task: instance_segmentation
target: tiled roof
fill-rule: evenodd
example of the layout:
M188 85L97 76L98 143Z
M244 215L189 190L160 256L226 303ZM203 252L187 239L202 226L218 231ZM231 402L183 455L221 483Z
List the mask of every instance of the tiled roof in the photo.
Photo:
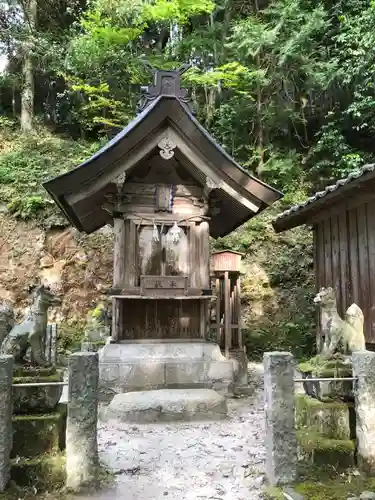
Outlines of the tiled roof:
M337 191L343 186L348 184L357 179L365 175L366 173L375 171L375 164L367 164L359 170L354 171L350 173L348 177L339 180L333 185L329 185L322 191L317 192L315 195L308 198L303 202L295 205L278 215L274 220L274 224L282 219L283 219L294 213L301 211L304 208L314 203L320 199L325 197L332 192Z

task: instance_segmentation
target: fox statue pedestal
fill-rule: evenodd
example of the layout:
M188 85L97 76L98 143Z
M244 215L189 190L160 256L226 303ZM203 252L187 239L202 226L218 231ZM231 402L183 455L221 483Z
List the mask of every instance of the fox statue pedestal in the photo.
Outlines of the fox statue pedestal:
M324 344L316 357L299 365L299 370L305 380L304 385L306 395L296 395L296 424L300 455L310 464L331 464L339 470L354 466L355 461L356 435L355 413L354 409L353 376L351 353L365 351L365 340L363 331L364 319L362 311L356 304L352 304L345 313L345 319L341 318L337 311L336 298L332 287L320 289L313 302L321 308L321 325L324 336Z

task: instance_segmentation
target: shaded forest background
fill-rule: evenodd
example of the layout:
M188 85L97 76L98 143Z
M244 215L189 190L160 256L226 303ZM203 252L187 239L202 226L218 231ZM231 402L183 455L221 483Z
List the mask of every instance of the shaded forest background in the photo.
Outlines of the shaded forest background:
M298 356L308 355L314 344L313 280L311 235L303 228L275 236L270 223L276 213L372 160L374 152L375 76L375 5L374 1L354 0L330 1L286 0L0 0L0 50L4 67L0 77L0 206L2 217L0 224L0 249L3 253L0 286L16 302L22 303L24 284L31 274L9 275L9 261L20 263L10 244L10 233L24 235L25 245L34 243L28 237L36 227L49 242L58 231L68 235L66 225L41 187L41 181L75 166L89 156L133 118L141 86L149 84L151 76L143 60L159 68L175 68L187 62L193 67L183 75L183 83L194 98L198 118L222 146L247 169L285 193L283 201L226 238L213 242L215 248L229 247L245 252L244 297L248 352L255 355L270 347L293 349ZM80 276L90 289L90 283L107 282L110 268L99 277L89 271L88 259L71 259L64 272L63 287L71 299L63 320L75 331L82 322L83 313L96 299L91 293L89 302L85 302L84 293L74 295L73 275L80 265ZM84 249L91 260L101 260L99 241L76 236L75 247ZM58 261L67 256L44 242L42 253Z

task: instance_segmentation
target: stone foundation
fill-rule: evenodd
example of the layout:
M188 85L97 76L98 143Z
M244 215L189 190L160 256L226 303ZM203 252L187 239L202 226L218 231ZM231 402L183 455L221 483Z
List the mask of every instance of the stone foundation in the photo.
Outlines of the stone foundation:
M110 399L116 394L125 392L171 388L209 388L221 392L231 392L238 371L239 363L236 359L228 360L222 355L218 345L207 342L173 342L153 343L131 343L109 344L99 351L100 367L100 390L102 399Z
M342 470L355 465L355 450L354 409L353 405L338 401L328 403L320 401L309 396L300 394L295 396L296 406L296 424L300 458L303 462L320 466L327 464L334 467L338 470Z

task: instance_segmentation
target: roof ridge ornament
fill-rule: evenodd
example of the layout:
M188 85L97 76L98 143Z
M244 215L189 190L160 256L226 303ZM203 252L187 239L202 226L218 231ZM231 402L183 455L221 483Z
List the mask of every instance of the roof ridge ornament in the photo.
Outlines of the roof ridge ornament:
M145 67L150 71L153 76L153 84L148 86L141 86L141 97L137 105L136 111L138 115L145 109L157 98L162 95L172 96L179 100L188 110L190 113L195 114L195 113L192 101L186 89L181 88L181 75L187 71L191 66L191 64L185 64L176 70L155 69L147 60L141 60Z

